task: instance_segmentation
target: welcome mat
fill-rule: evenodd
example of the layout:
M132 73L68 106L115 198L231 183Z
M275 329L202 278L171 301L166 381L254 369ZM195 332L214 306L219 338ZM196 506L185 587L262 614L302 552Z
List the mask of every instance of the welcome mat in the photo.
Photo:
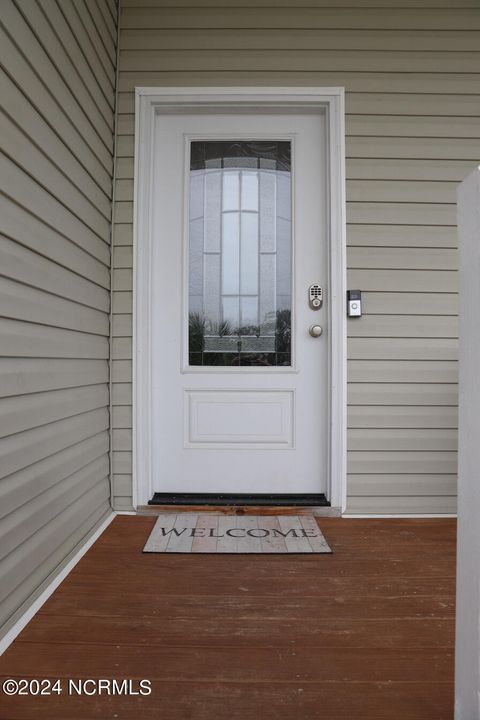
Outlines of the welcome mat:
M259 516L251 515L233 516L183 513L159 515L154 527L143 550L146 553L231 553L235 554L304 553L332 553L313 516Z

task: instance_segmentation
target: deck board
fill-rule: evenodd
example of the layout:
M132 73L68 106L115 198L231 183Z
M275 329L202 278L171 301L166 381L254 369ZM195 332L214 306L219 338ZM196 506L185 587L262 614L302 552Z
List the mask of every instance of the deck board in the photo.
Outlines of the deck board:
M1 720L83 720L108 717L177 720L185 718L231 720L259 717L265 720L321 719L418 720L451 720L453 713L453 678L455 574L455 521L450 519L406 520L317 519L335 555L204 555L142 554L143 546L157 518L153 516L117 517L0 660L1 677L144 678L152 680L152 695L143 697L108 696L0 698ZM219 525L226 518L218 514Z

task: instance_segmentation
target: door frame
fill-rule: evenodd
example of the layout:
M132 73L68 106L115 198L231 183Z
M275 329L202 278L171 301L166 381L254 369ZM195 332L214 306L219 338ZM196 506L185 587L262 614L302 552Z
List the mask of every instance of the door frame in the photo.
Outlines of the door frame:
M346 504L346 371L347 363L346 340L346 225L344 87L136 87L135 92L134 205L133 212L133 395L132 399L133 507L144 506L153 495L152 470L151 340L149 331L152 308L151 258L153 153L155 114L199 110L214 112L232 106L259 112L282 108L289 111L322 110L326 112L327 140L327 186L329 281L329 347L328 468L327 491L331 506L344 512Z

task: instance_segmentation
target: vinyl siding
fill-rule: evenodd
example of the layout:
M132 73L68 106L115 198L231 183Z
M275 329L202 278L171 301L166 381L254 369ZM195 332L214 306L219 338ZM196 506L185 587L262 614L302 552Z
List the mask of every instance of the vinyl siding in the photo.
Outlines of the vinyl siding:
M116 33L116 3L93 0L59 3L54 0L3 0L1 9L0 50L4 71L0 77L3 110L0 115L2 193L0 197L0 625L7 629L110 510L109 463L109 375L110 249L114 132Z
M442 513L456 510L457 336L456 186L480 158L480 12L477 0L412 0L407 7L398 0L261 0L122 0L119 81L113 292L113 364L114 487L117 508L131 507L131 351L134 86L188 85L340 85L346 88L346 127L348 231L348 286L363 289L364 318L348 321L348 511L352 513Z

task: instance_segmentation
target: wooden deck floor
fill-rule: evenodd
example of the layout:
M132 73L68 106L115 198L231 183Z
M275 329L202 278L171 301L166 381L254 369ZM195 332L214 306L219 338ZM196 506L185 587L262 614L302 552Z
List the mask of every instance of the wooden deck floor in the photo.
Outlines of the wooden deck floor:
M69 696L64 690L61 695L6 698L0 695L1 720L57 720L107 718L151 720L359 720L451 720L453 716L453 667L455 528L454 520L362 520L319 518L319 524L335 554L308 556L245 556L140 554L156 517L118 516L0 660L1 677L60 679L64 688L69 678L132 678L135 684L143 678L153 681L150 696Z

